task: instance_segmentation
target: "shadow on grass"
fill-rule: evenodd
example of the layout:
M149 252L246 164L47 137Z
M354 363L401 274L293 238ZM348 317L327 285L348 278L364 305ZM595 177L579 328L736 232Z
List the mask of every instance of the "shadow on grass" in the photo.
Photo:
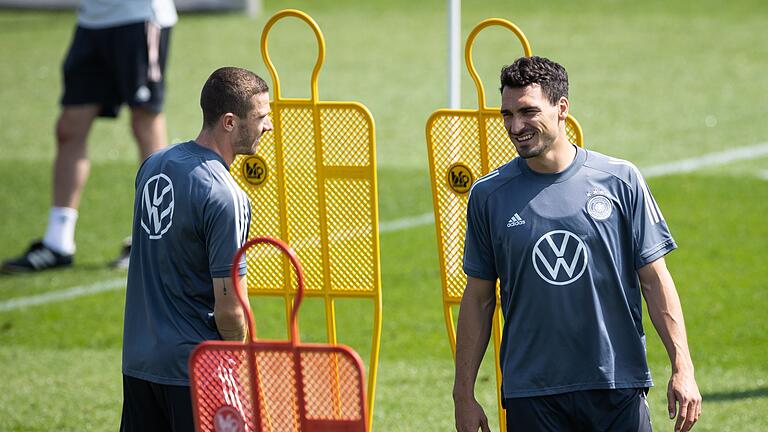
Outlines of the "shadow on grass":
M723 402L743 399L768 397L768 387L761 387L761 388L739 391L708 393L703 395L703 400L706 402Z

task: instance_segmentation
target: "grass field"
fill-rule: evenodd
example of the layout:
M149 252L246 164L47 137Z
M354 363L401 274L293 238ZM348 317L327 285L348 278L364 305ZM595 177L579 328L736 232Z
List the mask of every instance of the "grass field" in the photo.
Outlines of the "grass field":
M586 147L633 161L643 167L767 142L768 46L764 36L768 5L760 0L681 2L646 1L520 2L463 1L463 36L480 20L494 15L512 20L526 32L535 53L561 61L570 72L572 112L585 128ZM692 173L654 177L649 183L681 248L667 258L682 298L698 381L705 400L703 416L695 431L768 430L768 320L764 319L768 303L768 156L703 168ZM377 123L381 221L391 221L432 211L423 127L430 112L446 104L444 1L404 2L306 1L265 3L265 17L283 7L303 8L317 20L326 35L327 56L320 80L321 99L361 101L369 107ZM0 311L0 431L116 430L121 403L120 360L124 290L120 289L37 306ZM0 258L17 254L44 231L50 198L52 134L60 88L59 68L75 23L73 13L0 11L0 147ZM381 235L384 317L374 428L380 431L446 431L452 429L452 364L442 317L434 226L425 225ZM74 269L20 277L0 277L0 304L19 298L118 280L126 275L104 268L130 227L136 152L124 116L118 122L99 121L91 136L92 173L80 210L77 263ZM167 109L170 137L175 142L195 137L201 121L197 101L201 84L213 69L226 64L248 67L267 77L257 48L264 17L253 20L237 15L184 14L172 36ZM310 65L314 62L315 41L300 24L286 24L274 30L272 47L285 96L307 96ZM498 105L495 77L501 64L509 63L522 51L505 32L491 31L480 36L474 55L489 92L489 104ZM649 362L657 385L650 399L655 430L673 430L666 416L665 388L670 368L663 348L646 318ZM340 339L365 353L369 349L352 305L340 305ZM492 369L483 368L477 392L493 422L495 411ZM280 321L268 312L269 304L257 304L259 329L265 337L282 337ZM476 106L474 87L465 72L462 99L465 107ZM319 340L320 331L305 324L305 338Z

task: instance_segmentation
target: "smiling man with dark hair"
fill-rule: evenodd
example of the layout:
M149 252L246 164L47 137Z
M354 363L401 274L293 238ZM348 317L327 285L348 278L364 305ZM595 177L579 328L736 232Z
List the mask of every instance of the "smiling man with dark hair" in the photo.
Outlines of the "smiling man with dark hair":
M500 280L501 305L504 317L501 348L502 388L508 431L623 431L640 432L652 430L645 394L653 382L647 365L642 317L642 292L652 321L670 357L672 372L667 391L670 419L677 415L675 430L689 431L701 414L701 397L695 379L678 294L663 257L677 247L645 180L632 163L573 146L567 139L565 124L569 109L567 72L561 65L541 57L521 58L501 71L502 113L509 137L519 156L478 180L470 190L463 269L468 277L458 320L454 396L457 431L489 431L486 416L473 395L478 369L489 340L496 296L496 280Z

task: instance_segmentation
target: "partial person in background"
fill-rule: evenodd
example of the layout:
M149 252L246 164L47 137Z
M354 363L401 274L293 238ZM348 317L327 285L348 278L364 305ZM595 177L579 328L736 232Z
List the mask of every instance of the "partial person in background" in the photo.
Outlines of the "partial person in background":
M123 343L123 405L121 431L192 431L193 423L188 371L188 360L191 352L201 341L217 339L244 341L247 332L245 319L231 275L234 256L247 239L251 217L250 201L229 173L229 167L237 154L255 154L262 133L272 130L267 82L250 71L230 66L214 71L203 86L200 102L203 113L203 127L197 138L155 153L142 164L136 177L132 251L127 283ZM245 257L237 264L240 276L245 276Z
M46 230L43 239L34 241L22 255L4 261L2 267L3 272L35 272L72 265L75 252L75 229L81 195L89 174L90 164L87 155L87 138L96 117L116 118L123 103L130 107L132 133L138 146L140 161L167 145L166 119L162 113L165 89L165 71L171 27L177 22L177 15L173 0L82 0L78 10L77 24L72 42L63 65L63 94L61 100L62 107L55 129L57 152L53 168L53 198ZM120 257L112 263L117 267L127 267L130 245L127 240Z

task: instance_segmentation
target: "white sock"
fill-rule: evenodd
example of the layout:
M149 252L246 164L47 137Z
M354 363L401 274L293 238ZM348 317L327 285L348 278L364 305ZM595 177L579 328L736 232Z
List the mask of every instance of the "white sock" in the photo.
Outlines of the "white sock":
M76 209L64 207L52 207L50 211L49 219L47 228L43 243L48 247L56 252L66 255L74 254L76 249L74 239L75 227L78 216L78 212Z

